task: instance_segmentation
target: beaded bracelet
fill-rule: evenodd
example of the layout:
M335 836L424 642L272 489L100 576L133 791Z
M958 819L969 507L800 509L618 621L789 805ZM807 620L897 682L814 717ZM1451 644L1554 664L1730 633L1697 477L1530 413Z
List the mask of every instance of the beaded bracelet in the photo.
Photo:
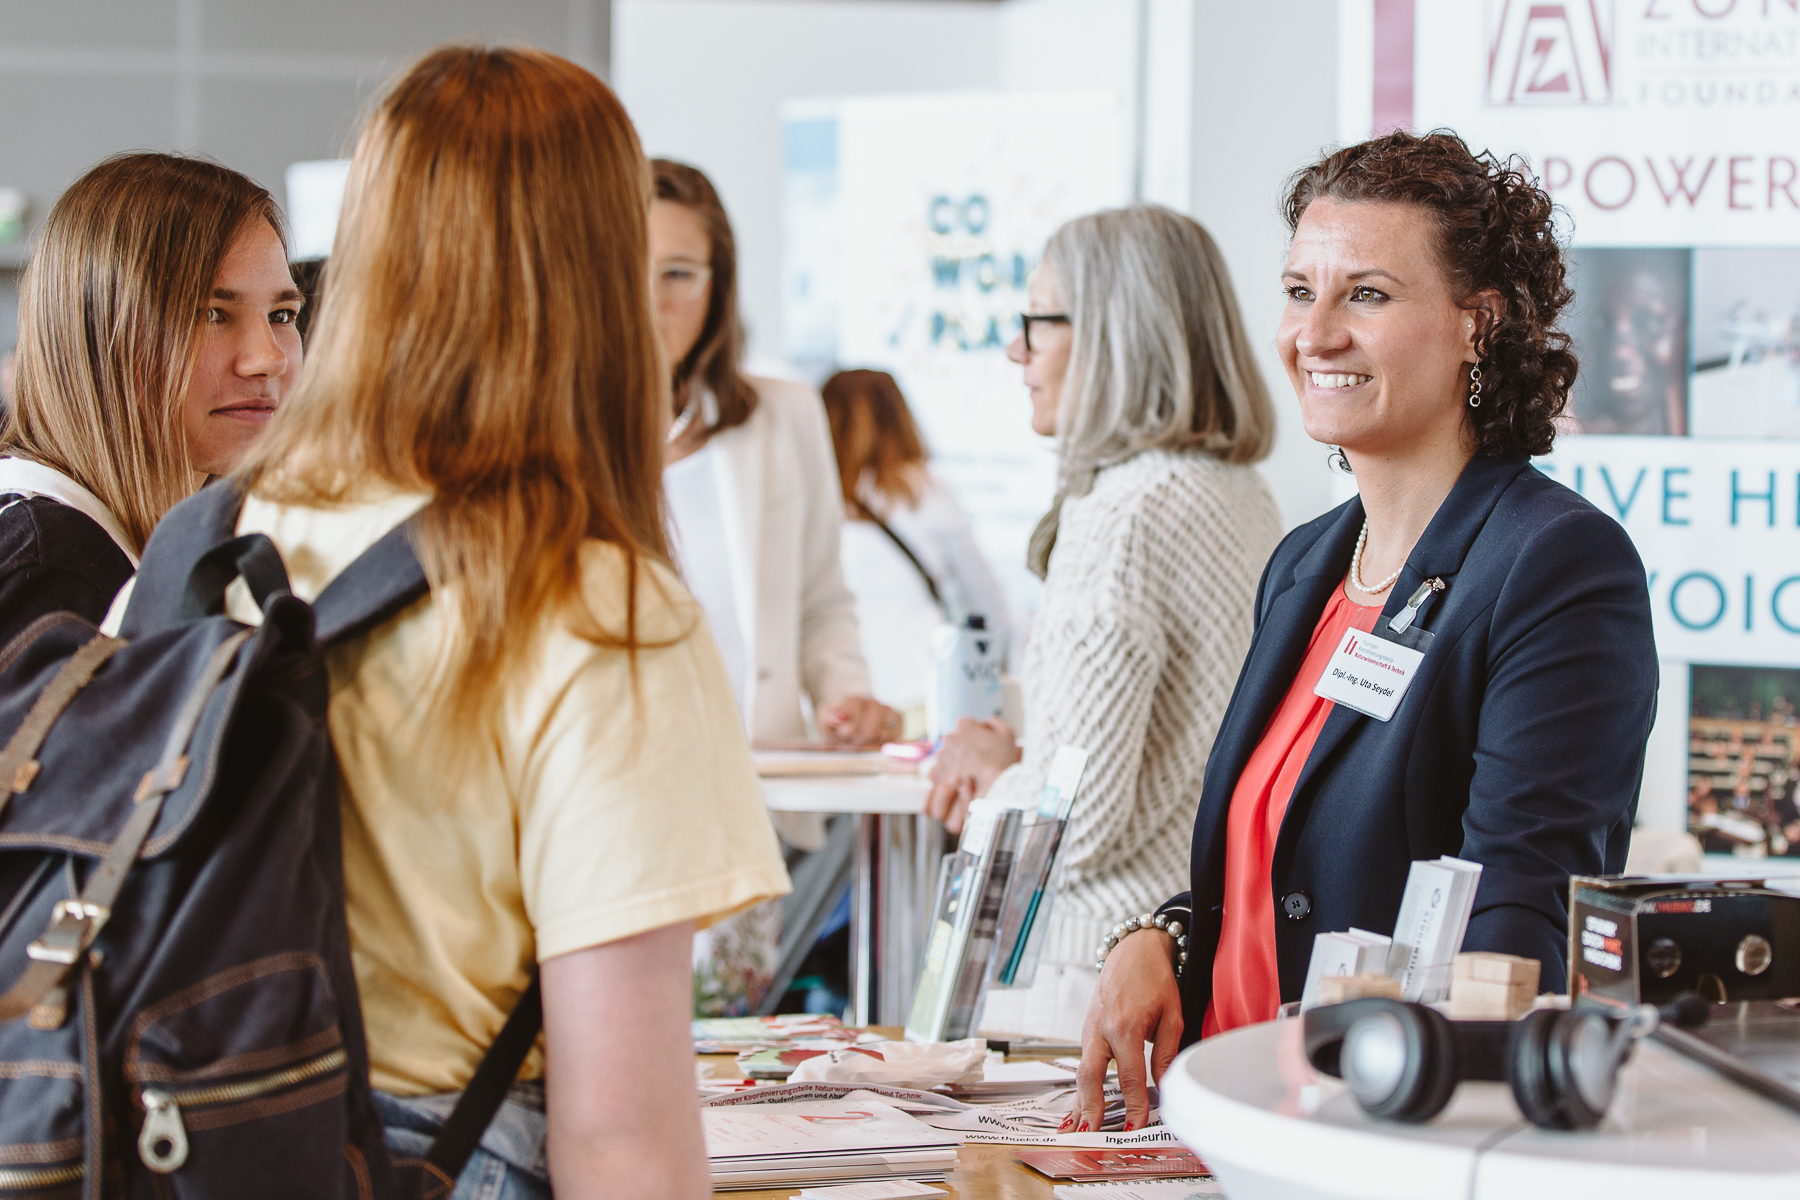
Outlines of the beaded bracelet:
M1135 915L1116 925L1097 949L1095 967L1097 972L1103 969L1108 954L1126 937L1135 932L1153 928L1167 933L1174 941L1173 968L1179 981L1187 960L1187 937L1183 926L1178 920L1171 920L1166 913Z

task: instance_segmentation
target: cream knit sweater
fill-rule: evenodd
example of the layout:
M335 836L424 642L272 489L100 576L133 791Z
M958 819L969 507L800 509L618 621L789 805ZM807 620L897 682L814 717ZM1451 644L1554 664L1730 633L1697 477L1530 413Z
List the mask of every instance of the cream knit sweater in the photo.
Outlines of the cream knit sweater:
M1043 962L1090 966L1105 931L1125 916L1147 912L1188 887L1192 830L1206 761L1250 641L1257 581L1282 532L1277 508L1265 483L1253 467L1228 465L1202 452L1146 451L1100 472L1089 494L1065 500L1039 611L1032 624L1023 677L1028 728L1023 760L1003 773L988 792L992 797L1035 802L1059 745L1084 745L1091 755L1062 847L1067 872L1053 906Z

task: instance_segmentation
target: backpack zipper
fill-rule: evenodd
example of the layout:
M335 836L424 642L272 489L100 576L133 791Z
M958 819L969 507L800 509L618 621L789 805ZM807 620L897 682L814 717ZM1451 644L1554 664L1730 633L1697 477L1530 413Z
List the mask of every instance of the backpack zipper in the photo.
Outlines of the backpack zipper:
M152 1170L166 1175L179 1169L187 1159L189 1147L180 1109L240 1102L322 1076L345 1067L348 1055L342 1047L284 1069L234 1083L194 1087L142 1089L141 1100L146 1116L138 1142L141 1160Z
M46 1188L80 1180L85 1174L84 1164L78 1162L57 1166L31 1167L0 1167L0 1187L9 1190L26 1190Z

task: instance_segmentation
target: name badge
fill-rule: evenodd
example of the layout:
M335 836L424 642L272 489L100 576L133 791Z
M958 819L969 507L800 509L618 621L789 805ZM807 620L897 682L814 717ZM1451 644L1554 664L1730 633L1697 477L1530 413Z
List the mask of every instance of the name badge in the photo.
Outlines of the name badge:
M1400 613L1387 623L1386 636L1355 629L1346 630L1315 688L1315 695L1346 706L1386 723L1395 714L1434 636L1430 632L1414 627L1422 605L1446 586L1440 578L1427 579Z

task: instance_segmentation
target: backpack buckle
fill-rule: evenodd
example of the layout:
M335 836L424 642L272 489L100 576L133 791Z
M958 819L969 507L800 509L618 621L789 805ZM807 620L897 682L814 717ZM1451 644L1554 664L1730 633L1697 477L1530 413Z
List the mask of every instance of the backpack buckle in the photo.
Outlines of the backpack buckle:
M28 945L26 954L34 960L72 966L91 944L110 917L110 907L74 899L58 901L53 908L51 922L41 937Z

